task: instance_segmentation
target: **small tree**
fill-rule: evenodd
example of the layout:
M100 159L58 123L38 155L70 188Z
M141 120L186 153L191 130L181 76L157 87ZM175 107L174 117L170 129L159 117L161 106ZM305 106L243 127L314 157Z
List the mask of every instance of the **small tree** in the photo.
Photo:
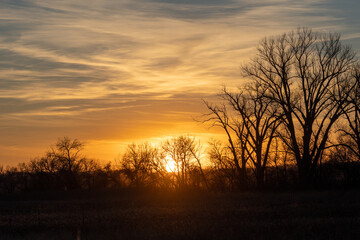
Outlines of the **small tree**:
M190 187L193 175L197 172L199 172L206 187L209 186L205 175L203 171L200 159L200 144L196 141L194 137L186 136L178 136L180 137L173 138L163 142L162 147L163 152L165 157L172 159L175 163L175 171L171 174L174 174L176 178L175 184L177 188L186 188Z
M40 174L46 174L57 179L57 184L66 189L72 188L76 188L80 187L78 176L83 164L86 159L82 154L82 151L84 147L84 143L83 143L77 139L72 139L68 137L62 137L64 138L59 138L55 145L50 147L50 149L47 153L46 156L39 159L35 159L30 162L29 166L32 172Z
M158 149L154 147L147 143L139 144L133 144L135 143L129 145L126 151L120 160L120 164L121 170L126 176L130 181L130 185L136 187L143 187L151 185L151 178L153 174L153 167L154 163L158 157Z
M209 142L208 155L211 165L212 170L211 175L211 184L214 189L224 190L228 189L233 190L239 185L238 181L239 181L237 172L232 156L232 154L228 146L224 145L220 141L216 140L212 140Z

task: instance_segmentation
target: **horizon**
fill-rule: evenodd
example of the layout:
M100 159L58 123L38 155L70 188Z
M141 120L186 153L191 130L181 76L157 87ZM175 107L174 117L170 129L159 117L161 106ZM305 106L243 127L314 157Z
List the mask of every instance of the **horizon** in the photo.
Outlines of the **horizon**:
M360 18L357 13L360 3L355 1L269 1L205 1L151 0L113 2L109 0L97 0L89 4L86 0L70 1L54 1L50 2L35 0L11 1L0 2L1 28L0 109L0 165L13 165L43 155L50 145L63 136L68 136L86 142L86 156L104 161L113 161L131 142L147 142L158 144L166 139L184 134L195 136L204 144L211 137L219 138L223 135L221 129L211 128L192 119L207 111L201 99L213 100L223 85L233 88L239 86L243 80L240 75L240 66L254 56L258 42L263 38L294 30L299 26L307 26L316 31L341 33L344 44L349 44L358 54L360 49Z

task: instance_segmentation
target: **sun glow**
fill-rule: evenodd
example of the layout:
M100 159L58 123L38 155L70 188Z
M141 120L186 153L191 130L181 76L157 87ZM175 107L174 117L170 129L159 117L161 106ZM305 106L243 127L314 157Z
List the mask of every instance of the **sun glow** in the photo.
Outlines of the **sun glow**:
M166 171L171 172L175 172L177 169L177 165L175 161L169 156L167 156L166 159Z

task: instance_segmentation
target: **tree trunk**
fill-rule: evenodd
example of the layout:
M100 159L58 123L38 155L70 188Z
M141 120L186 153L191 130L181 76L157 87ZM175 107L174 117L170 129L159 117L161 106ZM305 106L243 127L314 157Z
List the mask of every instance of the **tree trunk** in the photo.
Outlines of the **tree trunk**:
M264 187L264 167L263 169L260 165L259 168L257 165L256 170L256 182L257 188L258 190L262 190Z
M306 188L306 189L314 187L313 176L311 169L310 159L308 158L302 158L301 161L298 162L298 168L299 182L299 186L302 188Z

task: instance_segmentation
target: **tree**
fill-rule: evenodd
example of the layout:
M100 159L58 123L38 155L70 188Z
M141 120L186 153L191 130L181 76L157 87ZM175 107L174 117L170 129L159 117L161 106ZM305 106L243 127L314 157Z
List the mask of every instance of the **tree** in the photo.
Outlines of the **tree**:
M108 163L106 164L104 168L101 165L99 161L93 159L85 158L81 161L80 169L78 174L81 176L82 181L81 182L81 187L86 189L90 189L96 186L96 178L99 173L105 173L109 171L105 171L110 168L112 164ZM106 183L105 184L101 187L105 187Z
M342 146L347 148L355 156L358 161L360 160L360 65L357 65L353 70L351 74L355 83L355 87L354 87L349 99L350 100L349 105L350 103L350 111L344 111L345 124L338 131L340 134L340 143L336 146Z
M219 127L223 129L226 135L228 143L226 147L230 150L232 157L232 161L237 173L237 177L236 181L239 188L244 188L247 184L246 168L247 162L249 158L246 150L248 137L246 131L245 125L243 121L236 121L233 116L233 111L228 111L227 105L225 103L221 104L211 104L204 100L205 105L209 109L209 113L205 114L206 119L202 122L211 122L213 127ZM226 98L227 89L224 89L224 94L221 95L221 97ZM214 160L218 161L222 161L222 158L218 155ZM231 171L224 171L230 174ZM212 146L216 148L218 146L214 145ZM223 166L223 164L219 166Z
M342 45L340 41L340 35L329 33L325 34L315 33L306 28L299 28L296 32L286 33L277 37L265 38L259 45L257 49L257 56L242 68L245 77L250 78L255 84L259 84L266 90L263 96L271 101L275 108L279 109L278 115L281 116L282 128L280 137L292 152L296 160L300 181L307 186L313 182L319 162L327 145L330 133L335 122L350 109L349 97L355 86L349 73L356 61L355 56L350 47Z
M182 135L168 140L162 143L162 149L165 156L171 159L175 162L175 171L171 174L174 174L176 179L175 186L178 188L182 189L190 187L195 174L195 173L199 172L202 180L207 188L208 186L207 179L203 171L200 159L200 144L196 141L194 137Z
M68 137L64 137L58 139L55 145L50 147L50 149L45 156L39 159L35 159L30 162L30 167L34 173L44 173L56 178L58 183L57 184L66 189L72 188L76 188L80 187L80 183L78 180L78 176L86 160L86 158L82 155L82 151L84 147L84 143L76 139L72 139Z
M275 134L280 122L277 113L277 109L273 108L270 100L263 97L265 90L260 83L250 86L246 86L238 93L231 93L225 90L224 93L229 102L233 108L238 113L238 117L242 123L245 129L245 134L240 135L239 138L246 139L246 145L244 149L247 153L255 169L256 183L258 188L262 188L264 184L264 177L274 137L275 139Z
M218 140L212 139L209 143L208 151L208 155L211 165L212 170L211 175L211 185L216 189L223 190L227 189L234 190L238 185L238 174L233 160L231 151L228 146L224 145Z
M130 181L130 185L136 187L143 187L147 186L151 184L151 178L152 176L154 163L158 157L158 149L154 147L147 143L137 144L134 143L129 145L126 151L121 159L120 166L121 164L121 171L124 172L127 177Z
M68 137L64 137L58 139L55 145L50 146L50 150L42 157L33 159L26 165L28 172L32 175L32 179L36 188L48 189L61 188L65 189L82 187L85 188L90 188L94 186L96 172L102 171L102 167L99 161L87 158L82 153L85 144L77 139L72 139Z
M68 137L63 137L58 140L54 147L52 146L50 150L47 154L48 157L54 159L57 163L59 170L65 172L72 173L76 172L80 169L81 165L85 158L81 153L84 148L84 143L76 139L72 139Z
M224 89L223 94L223 99L225 99L233 114L231 115L223 109L227 107L219 108L207 105L213 117L209 119L216 122L226 131L229 141L230 147L233 153L235 165L236 165L240 176L240 181L245 182L246 172L246 164L249 158L254 167L257 187L262 188L264 184L264 175L267 165L273 139L274 139L276 130L279 125L279 116L276 115L276 109L272 109L271 101L263 97L265 91L261 84L249 85L241 87L237 93L232 93ZM240 159L241 167L240 166L238 158ZM236 140L232 140L235 136ZM234 142L238 142L235 146ZM230 131L234 133L232 135Z

